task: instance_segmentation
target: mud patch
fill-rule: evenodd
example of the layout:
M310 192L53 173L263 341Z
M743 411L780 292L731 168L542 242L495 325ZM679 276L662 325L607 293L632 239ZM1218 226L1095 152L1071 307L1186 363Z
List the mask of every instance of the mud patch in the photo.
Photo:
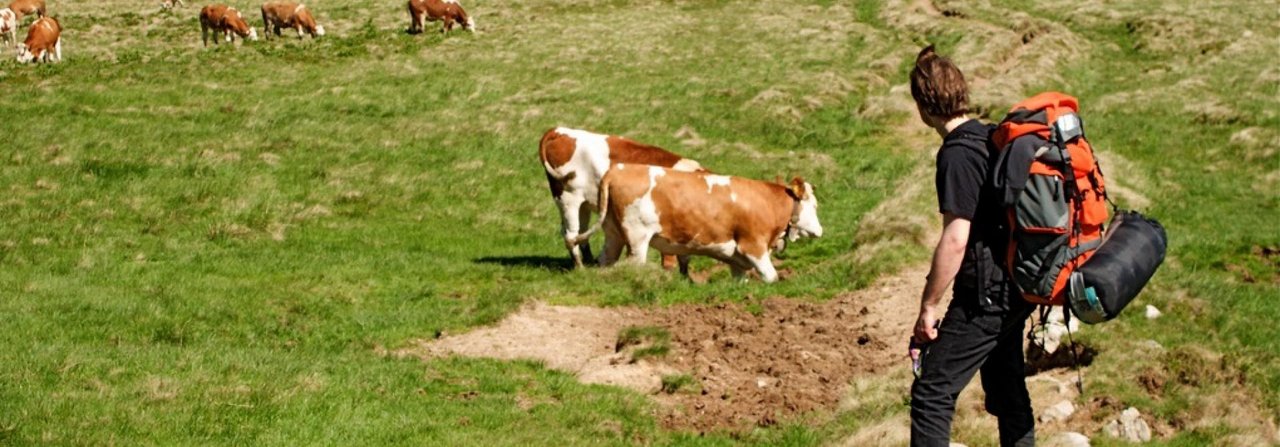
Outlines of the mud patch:
M864 300L851 297L820 304L777 298L764 300L758 313L749 312L744 305L732 304L712 306L684 305L660 310L653 315L654 322L672 331L673 353L667 360L679 370L688 371L702 386L698 395L663 397L669 404L660 417L665 426L703 431L721 427L768 426L795 415L836 406L847 382L855 375L875 372L893 362L889 340L879 333Z

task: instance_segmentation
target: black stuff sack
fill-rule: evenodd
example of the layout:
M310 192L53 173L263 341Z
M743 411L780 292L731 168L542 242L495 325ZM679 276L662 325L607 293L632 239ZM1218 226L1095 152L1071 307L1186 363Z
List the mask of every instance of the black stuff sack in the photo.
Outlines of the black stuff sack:
M1084 322L1092 324L1107 321L1117 316L1141 291L1164 260L1167 247L1167 237L1164 228L1156 221L1133 211L1118 211L1111 222L1102 244L1094 255L1072 274L1068 288L1069 304L1072 312Z

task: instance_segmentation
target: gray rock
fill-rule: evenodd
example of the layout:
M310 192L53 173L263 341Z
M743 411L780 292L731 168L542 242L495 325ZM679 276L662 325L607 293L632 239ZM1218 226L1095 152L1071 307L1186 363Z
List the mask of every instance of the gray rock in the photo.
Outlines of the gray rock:
M1087 436L1076 432L1062 432L1050 437L1044 444L1045 447L1091 447L1090 440Z
M1074 404L1068 400L1063 400L1045 409L1039 417L1040 422L1049 423L1047 422L1065 421L1074 413L1075 409Z
M1115 438L1131 442L1145 442L1151 440L1151 430L1147 423L1142 419L1139 411L1135 408L1129 406L1117 419L1110 422L1104 427L1104 432Z
M1145 315L1147 319L1155 319L1161 317L1162 313L1159 309L1151 305L1146 305L1145 311Z

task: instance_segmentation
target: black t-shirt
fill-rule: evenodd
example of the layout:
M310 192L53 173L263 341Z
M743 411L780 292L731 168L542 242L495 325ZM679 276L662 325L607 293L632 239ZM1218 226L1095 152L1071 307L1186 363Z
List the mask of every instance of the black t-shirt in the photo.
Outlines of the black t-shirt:
M999 196L991 186L989 174L994 164L995 149L990 147L989 139L994 126L983 124L977 120L969 120L951 131L945 138L937 154L937 168L935 182L940 211L972 222L964 258L954 284L955 300L970 304L979 304L984 311L1001 312L1010 310L1010 301L1021 304L1022 300L1010 300L1009 296L1017 296L999 260L1007 246L1006 218L999 204Z

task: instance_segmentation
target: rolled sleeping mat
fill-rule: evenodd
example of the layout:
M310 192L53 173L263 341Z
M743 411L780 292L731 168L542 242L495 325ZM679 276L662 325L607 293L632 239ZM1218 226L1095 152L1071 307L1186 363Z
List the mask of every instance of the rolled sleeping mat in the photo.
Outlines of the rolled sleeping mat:
M1167 247L1167 235L1160 223L1133 211L1118 211L1112 220L1102 244L1090 259L1072 273L1068 292L1069 304L1073 313L1086 323L1094 324L1113 319L1134 299L1148 282L1164 259Z

